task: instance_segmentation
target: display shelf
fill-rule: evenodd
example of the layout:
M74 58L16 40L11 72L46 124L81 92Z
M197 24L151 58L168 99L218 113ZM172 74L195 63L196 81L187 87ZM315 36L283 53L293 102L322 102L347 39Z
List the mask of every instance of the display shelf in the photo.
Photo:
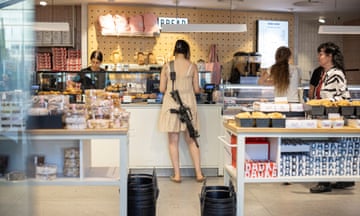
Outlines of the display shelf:
M298 177L290 176L285 177L281 176L282 177L268 178L244 178L244 183L275 183L280 182L278 183L289 182L309 182L330 181L358 181L360 180L360 176L296 176ZM228 164L224 166L225 171L227 172L232 179L236 181L237 177L236 170L236 168L229 164Z
M74 177L64 177L60 176L53 180L45 180L29 179L29 182L33 184L49 184L60 185L64 184L75 185L118 185L120 188L120 194L119 205L121 206L119 214L121 216L127 216L127 186L128 164L128 156L129 152L128 147L128 128L123 128L121 129L84 129L80 130L54 129L41 129L27 130L26 133L29 145L37 145L37 142L42 141L48 141L46 151L51 152L50 148L55 148L57 144L56 142L51 142L52 140L69 141L78 141L80 161L80 175L78 178ZM88 141L94 139L111 139L118 140L119 150L120 162L118 167L94 168L89 164L91 153ZM43 149L40 149L42 154Z
M131 33L133 32L125 33L103 33L102 31L101 35L103 36L107 36L124 37L145 37L143 38L148 37L158 37L160 36L160 32L148 32L150 33L144 32L135 32Z
M244 128L238 127L234 124L223 123L225 130L230 134L236 136L237 140L236 144L227 144L231 147L237 147L236 152L237 155L236 168L232 167L225 159L224 170L225 168L224 177L224 183L227 184L230 179L236 181L237 195L237 216L244 216L244 195L245 183L259 183L282 182L307 182L330 181L360 181L360 175L340 175L332 176L328 175L324 176L281 176L270 178L245 178L245 138L250 137L265 137L269 139L272 150L272 155L276 155L275 158L275 162L279 162L281 150L281 138L318 138L322 137L327 138L349 138L360 137L360 128L352 128L348 127L340 128L319 128L317 129L311 128ZM227 141L222 138L218 137L222 142ZM279 165L277 165L278 169L279 174ZM225 148L225 152L229 151ZM273 160L274 158L269 158Z

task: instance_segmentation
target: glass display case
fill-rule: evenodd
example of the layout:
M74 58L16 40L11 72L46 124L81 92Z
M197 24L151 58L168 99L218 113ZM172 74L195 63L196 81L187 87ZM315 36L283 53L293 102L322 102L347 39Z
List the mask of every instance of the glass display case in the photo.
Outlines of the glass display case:
M101 75L105 78L100 79L99 72L89 72L81 73L81 76L89 79L98 84L100 90L105 87L106 90L116 92L122 92L126 91L129 93L158 93L159 82L160 78L160 70L150 70L148 71L107 71ZM70 81L76 81L80 73L77 71L37 71L33 78L32 88L37 92L43 92L55 91L60 93L65 92L68 87ZM202 87L211 81L211 72L205 71L201 71L199 74L199 85Z
M348 89L350 93L352 101L353 100L360 100L360 85L348 85ZM307 98L309 86L302 86L301 89L303 93L303 96L304 100L307 100Z
M274 86L249 85L235 84L224 84L219 87L222 93L222 97L220 101L223 103L223 115L234 115L242 111L252 111L253 102L259 101L274 102Z
M221 95L222 96L218 102L223 103L223 115L234 115L240 112L245 111L253 111L253 102L274 102L274 86L264 86L253 84L248 85L240 84L224 84L220 85ZM360 100L360 85L349 85L348 88L350 92L352 100ZM309 86L301 86L298 88L299 92L300 102L303 103L307 101L308 90ZM291 116L296 115L297 117L301 113L287 113Z
M125 91L130 91L136 93L140 93L156 91L158 86L156 85L159 81L160 75L160 70L152 71L108 71L104 73L96 72L85 72L80 74L78 71L37 71L34 77L33 82L33 89L37 89L37 91L57 91L61 93L65 91L69 86L70 81L77 82L79 76L81 76L92 81L93 83L97 83L99 88L105 87L112 91L116 92ZM100 80L100 75L105 78L101 79Z

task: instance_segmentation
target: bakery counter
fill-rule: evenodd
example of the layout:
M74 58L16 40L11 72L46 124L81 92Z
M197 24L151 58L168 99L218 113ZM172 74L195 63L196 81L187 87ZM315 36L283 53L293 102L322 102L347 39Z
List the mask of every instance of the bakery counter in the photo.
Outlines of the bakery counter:
M167 134L159 131L157 126L161 104L122 104L123 108L130 112L129 131L129 167L133 169L152 169L156 167L158 175L170 175L172 171L171 167L171 162L168 153L168 149ZM198 113L200 121L200 128L199 132L200 136L198 139L201 153L201 163L204 173L210 175L222 175L223 171L223 166L221 149L217 143L217 137L221 135L222 126L221 125L222 120L221 111L222 105L216 104L198 104ZM112 164L117 164L118 158L112 153L117 151L117 146L113 144L113 151L103 151L104 141L109 146L111 145L110 140L92 140L92 152L98 152L93 161L97 166L102 166ZM189 155L187 145L181 135L180 144L180 158L182 171L184 171L184 175L192 175L192 161Z

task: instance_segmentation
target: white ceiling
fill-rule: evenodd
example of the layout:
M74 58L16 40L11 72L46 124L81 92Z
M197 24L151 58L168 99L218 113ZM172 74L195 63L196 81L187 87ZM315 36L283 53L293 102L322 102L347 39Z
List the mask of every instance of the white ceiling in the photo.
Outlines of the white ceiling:
M360 19L360 0L83 0L79 1L69 0L47 0L50 4L69 5L85 3L91 4L95 3L106 4L114 4L121 3L119 4L145 5L182 7L218 9L234 10L247 11L293 12L301 14L305 13L308 15L312 14L316 16L324 15L329 17L334 16L339 20L345 21L355 19ZM36 0L37 4L40 0ZM298 3L303 6L296 5Z

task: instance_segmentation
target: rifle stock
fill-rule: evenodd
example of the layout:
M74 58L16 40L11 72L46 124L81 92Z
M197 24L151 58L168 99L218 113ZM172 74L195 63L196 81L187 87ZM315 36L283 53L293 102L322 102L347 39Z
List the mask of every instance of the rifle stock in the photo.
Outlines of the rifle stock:
M171 109L170 112L173 113L178 114L181 122L185 123L190 136L195 142L196 146L199 147L199 145L196 138L199 137L198 131L196 130L192 124L192 116L190 108L185 106L184 105L180 97L178 90L175 90L171 92L171 94L172 98L179 104L179 108L177 109Z

